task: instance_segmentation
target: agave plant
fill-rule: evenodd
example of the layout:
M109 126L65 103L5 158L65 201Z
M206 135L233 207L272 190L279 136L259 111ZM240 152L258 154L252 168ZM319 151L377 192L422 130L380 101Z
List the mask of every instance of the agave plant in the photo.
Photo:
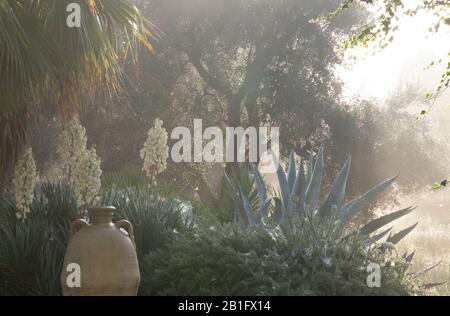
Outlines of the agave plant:
M240 201L245 201L245 204L250 205L250 209L254 210L257 209L261 199L261 190L266 189L263 186L259 191L255 188L256 184L255 180L252 174L250 164L246 163L239 167L239 173L230 173L226 172L222 183L225 195L223 196L226 198L221 201L221 205L227 210L231 210L235 209L239 211L231 215L231 218L241 218L246 219L245 212L245 208L235 207L244 204ZM264 200L268 200L268 204L271 199L267 199L267 193L263 193L265 194Z
M394 182L397 176L391 178L380 183L349 202L345 203L346 186L351 164L351 156L347 159L332 185L327 197L322 204L318 204L322 179L324 157L322 146L315 157L312 152L307 162L301 161L297 169L293 151L289 156L287 174L283 169L280 163L277 172L279 188L279 196L269 197L263 178L255 164L251 164L253 174L257 189L259 202L258 207L254 207L240 185L235 182L227 173L224 177L225 182L232 195L233 202L239 218L243 220L246 225L251 225L271 221L277 223L287 219L296 214L302 217L308 212L324 217L332 217L336 219L337 225L344 227L351 221L353 217L374 202L379 195ZM373 220L360 229L361 235L368 236L395 220L410 213L414 208L408 207ZM392 227L387 229L367 239L367 243L371 244L381 239L389 234L387 241L396 244L416 227L417 223L395 234L391 233Z

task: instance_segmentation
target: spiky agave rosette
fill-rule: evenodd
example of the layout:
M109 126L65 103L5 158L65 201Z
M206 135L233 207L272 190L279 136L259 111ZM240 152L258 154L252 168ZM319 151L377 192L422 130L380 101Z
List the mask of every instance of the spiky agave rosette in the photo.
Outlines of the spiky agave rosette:
M297 169L293 151L289 158L287 174L279 163L277 174L279 189L278 196L269 197L263 178L255 164L250 164L253 174L258 194L258 206L256 210L239 184L235 182L229 174L225 173L225 183L230 193L237 213L237 217L250 226L254 224L271 222L278 223L288 219L295 215L302 217L309 213L315 216L336 218L336 225L343 228L351 222L352 218L373 203L381 193L393 183L397 177L397 175L375 186L349 202L345 203L346 186L351 164L351 157L348 158L332 185L329 194L322 204L318 204L322 179L324 158L323 147L321 147L316 155L311 154L308 162L301 161ZM391 234L392 227L374 235L377 231L393 221L410 213L415 208L409 207L373 220L360 228L359 233L367 238L367 245L377 242L389 234L386 241L396 244L411 231L417 224L409 227L395 234Z

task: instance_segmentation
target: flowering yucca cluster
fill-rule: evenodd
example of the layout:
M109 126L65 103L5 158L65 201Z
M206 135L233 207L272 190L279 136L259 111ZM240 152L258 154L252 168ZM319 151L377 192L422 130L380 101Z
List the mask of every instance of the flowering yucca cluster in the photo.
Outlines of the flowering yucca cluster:
M18 211L16 214L17 218L25 221L27 215L30 211L30 206L33 201L33 195L34 189L39 180L39 176L37 171L35 162L33 156L31 147L28 147L23 153L21 157L15 166L13 182L15 193L15 200Z
M65 126L60 136L59 141L57 147L57 153L60 159L65 173L70 182L73 173L75 167L80 160L83 155L86 151L86 146L87 142L86 131L80 122L77 116L76 116L68 122Z
M80 159L75 166L72 176L69 182L73 190L78 206L84 206L86 207L95 204L99 192L101 187L101 179L102 171L100 167L102 161L97 157L95 148L90 149L85 151L80 157Z
M87 149L86 146L87 140L86 131L80 123L78 117L74 117L71 121L69 121L62 132L57 151L62 162L64 170L67 176L68 181L74 192L78 207L85 208L93 204L96 200L101 187L101 178L102 172L100 167L101 161L97 156L95 148Z
M151 184L156 184L156 175L160 173L166 169L167 165L167 161L169 153L169 147L167 146L168 134L166 130L162 127L163 121L159 119L155 119L155 126L149 130L147 139L142 149L141 148L140 156L143 161L143 170L150 179Z

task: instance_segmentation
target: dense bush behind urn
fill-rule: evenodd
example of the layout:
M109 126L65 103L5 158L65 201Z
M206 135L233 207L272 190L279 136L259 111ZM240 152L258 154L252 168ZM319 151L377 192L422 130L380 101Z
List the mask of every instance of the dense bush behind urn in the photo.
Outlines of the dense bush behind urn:
M295 219L290 223L284 223L277 227L257 225L250 229L234 224L200 226L185 238L173 240L166 249L161 249L146 256L141 267L141 295L344 295L410 295L419 293L419 288L411 275L407 274L408 263L391 251L387 251L388 247L364 247L362 238L350 232L344 233L336 227L334 220L319 221L312 216L304 220ZM371 261L381 265L382 277L380 288L369 288L366 283L367 275L367 266Z
M188 230L191 224L191 217L184 213L182 202L174 198L155 195L149 193L148 189L132 187L120 190L111 189L104 192L102 199L104 205L112 205L116 208L115 219L127 219L132 223L133 227L137 253L139 259L151 251L155 250L169 242L174 236Z

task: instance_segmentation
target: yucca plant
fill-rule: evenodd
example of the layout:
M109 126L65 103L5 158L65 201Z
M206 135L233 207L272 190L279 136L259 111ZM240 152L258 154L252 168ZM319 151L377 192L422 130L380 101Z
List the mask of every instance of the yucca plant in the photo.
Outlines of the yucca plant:
M6 195L2 196L0 206L0 271L0 294L9 295L59 295L61 291L59 281L60 272L62 268L65 249L68 239L68 233L71 220L78 216L75 199L69 187L61 184L44 183L35 192L35 198L30 208L30 213L25 222L17 221L16 214L17 210L14 205L12 196Z
M61 291L59 278L63 264L64 253L69 239L70 224L72 220L79 217L76 202L70 186L59 183L43 183L36 189L34 201L30 207L30 213L25 222L18 221L16 217L17 210L14 204L13 194L0 194L0 295L60 295ZM104 191L100 204L116 206L116 219L128 219L133 225L137 251L140 258L149 252L162 247L173 238L189 228L190 219L183 217L183 203L173 198L156 196L149 193L147 188L130 187L122 189L112 188Z
M231 179L230 175L226 173L224 177L228 189L232 194L232 198L238 217L248 226L263 222L264 223L270 222L277 223L289 219L295 214L303 218L307 212L320 217L332 217L336 219L336 225L343 228L350 223L353 217L374 202L379 195L395 181L396 176L384 181L370 189L365 193L345 204L346 187L352 159L349 157L340 171L332 185L329 194L322 204L318 205L323 172L324 151L322 146L315 157L312 152L307 163L301 160L297 169L293 151L289 157L287 174L283 169L280 163L277 172L279 188L278 196L269 197L263 178L255 164L251 164L254 179L258 193L258 207L254 207L240 185ZM409 207L373 220L360 229L360 234L368 236L395 220L410 213L415 208ZM418 223L405 229L393 235L391 233L391 227L367 239L367 243L371 244L390 234L386 241L396 244L411 231Z

